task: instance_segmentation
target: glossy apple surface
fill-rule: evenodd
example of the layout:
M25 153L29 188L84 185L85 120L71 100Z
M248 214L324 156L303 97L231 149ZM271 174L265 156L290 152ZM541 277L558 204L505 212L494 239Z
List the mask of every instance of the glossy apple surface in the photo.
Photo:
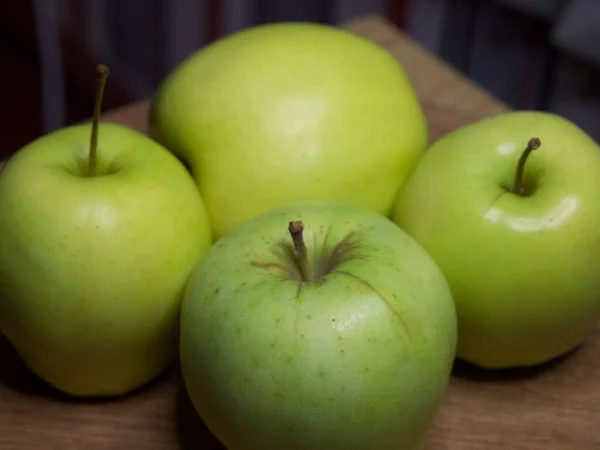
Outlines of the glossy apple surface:
M211 242L208 218L192 178L172 154L147 137L119 125L106 123L100 126L97 176L89 177L86 172L90 134L89 124L69 127L42 137L23 148L10 159L0 174L0 278L1 302L0 328L30 368L53 386L71 395L86 396L118 395L139 387L158 375L176 356L180 299L184 285L194 264Z
M423 246L440 266L450 284L457 306L459 329L458 356L477 365L492 368L535 365L555 358L578 346L594 327L600 316L600 150L597 144L579 128L565 119L547 113L523 111L488 118L460 129L439 140L427 151L400 197L394 220ZM530 154L524 166L524 196L512 192L518 161L529 140L535 137L541 139L541 147Z
M287 449L417 449L423 442L445 393L455 352L456 320L454 306L447 282L429 255L409 236L389 220L366 209L345 205L297 205L276 209L251 220L214 244L193 272L182 305L181 336L181 368L190 397L201 417L218 439L230 450ZM288 230L288 221L303 221L308 277L302 277Z
M427 127L418 100L401 66L391 54L375 44L349 32L319 24L281 23L258 26L223 38L195 53L176 68L161 85L153 101L150 124L152 136L184 160L191 170L207 206L215 238L221 237L243 222L273 208L301 201L333 201L364 206L383 215L391 215L398 191L427 145Z

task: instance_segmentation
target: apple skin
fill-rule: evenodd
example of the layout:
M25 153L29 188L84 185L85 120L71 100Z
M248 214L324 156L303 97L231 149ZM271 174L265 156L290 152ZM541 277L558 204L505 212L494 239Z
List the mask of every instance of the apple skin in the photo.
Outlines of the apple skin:
M74 396L112 396L126 393L153 379L176 357L180 301L187 278L198 259L211 243L209 221L200 196L190 175L173 155L146 136L116 124L105 123L100 126L98 158L100 175L92 178L80 175L87 165L90 131L88 124L66 128L40 138L21 149L8 161L0 176L0 285L2 293L1 330L33 372L61 391Z
M301 204L276 209L254 218L214 244L199 263L191 276L182 306L180 356L183 377L194 406L214 435L230 450L287 449L417 449L422 444L445 393L455 352L456 336L455 307L446 280L433 260L413 239L386 218L361 207L347 205ZM281 264L277 251L280 242L292 242L286 227L289 220L303 220L309 261L322 249L325 238L328 251L350 234L355 232L350 258L335 267L320 283L300 285L274 264Z
M301 23L281 23L257 26L220 39L192 55L175 69L160 86L152 103L150 122L151 135L187 163L206 203L215 239L224 236L241 223L273 208L299 202L328 201L360 205L384 215L391 216L397 195L404 181L426 148L428 140L426 121L417 98L402 68L394 57L381 47L352 33L325 25Z
M394 221L421 243L442 269L451 287L457 306L459 335L457 357L490 369L537 365L567 353L582 343L600 318L600 181L600 150L595 142L573 123L551 113L519 111L488 118L454 131L433 144L420 162L399 199ZM540 137L541 147L530 155L525 166L525 183L535 187L529 196L519 196L505 190L513 184L518 160L531 137Z

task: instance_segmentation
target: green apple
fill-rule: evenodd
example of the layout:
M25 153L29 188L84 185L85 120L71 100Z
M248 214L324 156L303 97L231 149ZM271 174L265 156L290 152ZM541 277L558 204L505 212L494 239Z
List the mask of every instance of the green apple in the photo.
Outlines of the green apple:
M417 98L401 66L393 56L378 45L347 31L324 25L305 23L279 23L258 26L227 36L196 52L175 69L160 86L152 104L150 123L151 135L182 159L191 170L206 203L215 239L224 236L241 223L271 209L295 202L332 201L363 206L381 214L391 216L398 191L426 147L428 140L426 122Z
M209 221L195 183L183 165L169 152L146 136L120 125L107 123L101 125L99 137L97 115L92 123L68 127L42 137L19 150L6 164L0 176L0 279L1 303L0 328L32 371L61 391L74 396L106 396L123 394L144 384L158 375L176 357L180 303L186 281L198 258L211 244ZM89 162L90 130L93 135Z
M457 356L472 363L490 369L537 365L566 353L583 342L600 317L600 149L593 140L574 124L558 116L543 112L521 111L490 117L452 132L436 142L426 153L400 196L394 220L421 244L440 266L450 284L457 307L459 333Z
M413 450L421 446L445 393L456 348L456 312L448 284L439 268L419 244L388 219L365 208L346 204L300 204L274 209L248 221L213 245L192 273L182 305L180 355L183 377L196 410L216 437L230 450L296 449L394 449Z

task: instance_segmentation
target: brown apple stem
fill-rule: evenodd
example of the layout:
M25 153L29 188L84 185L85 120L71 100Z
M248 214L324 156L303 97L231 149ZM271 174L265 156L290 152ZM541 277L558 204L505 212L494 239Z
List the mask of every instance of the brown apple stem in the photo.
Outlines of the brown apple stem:
M303 281L308 282L312 281L310 276L307 253L307 249L304 240L303 233L304 227L302 221L290 221L288 229L292 238L294 246L294 258Z
M514 184L511 192L519 195L523 195L523 181L524 169L527 159L532 151L537 150L541 146L541 142L539 138L533 138L529 140L526 148L523 152L518 162Z
M109 68L105 65L101 64L96 67L97 75L97 86L94 105L94 109L92 119L92 128L89 153L88 174L91 177L96 176L97 170L97 152L98 130L102 104L103 96L107 78L109 73Z

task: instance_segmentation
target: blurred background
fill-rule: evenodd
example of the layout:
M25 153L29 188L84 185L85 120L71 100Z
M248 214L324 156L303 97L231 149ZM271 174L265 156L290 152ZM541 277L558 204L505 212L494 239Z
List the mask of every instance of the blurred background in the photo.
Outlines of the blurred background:
M151 96L158 84L183 58L215 39L256 24L278 21L313 21L339 25L362 16L375 14L384 17L426 48L477 82L512 108L550 110L571 119L600 141L600 0L223 0L0 0L0 49L2 98L0 109L3 142L0 148L0 157L6 157L26 143L42 134L86 118L91 114L95 83L94 67L99 62L107 63L112 69L104 106L109 109Z

